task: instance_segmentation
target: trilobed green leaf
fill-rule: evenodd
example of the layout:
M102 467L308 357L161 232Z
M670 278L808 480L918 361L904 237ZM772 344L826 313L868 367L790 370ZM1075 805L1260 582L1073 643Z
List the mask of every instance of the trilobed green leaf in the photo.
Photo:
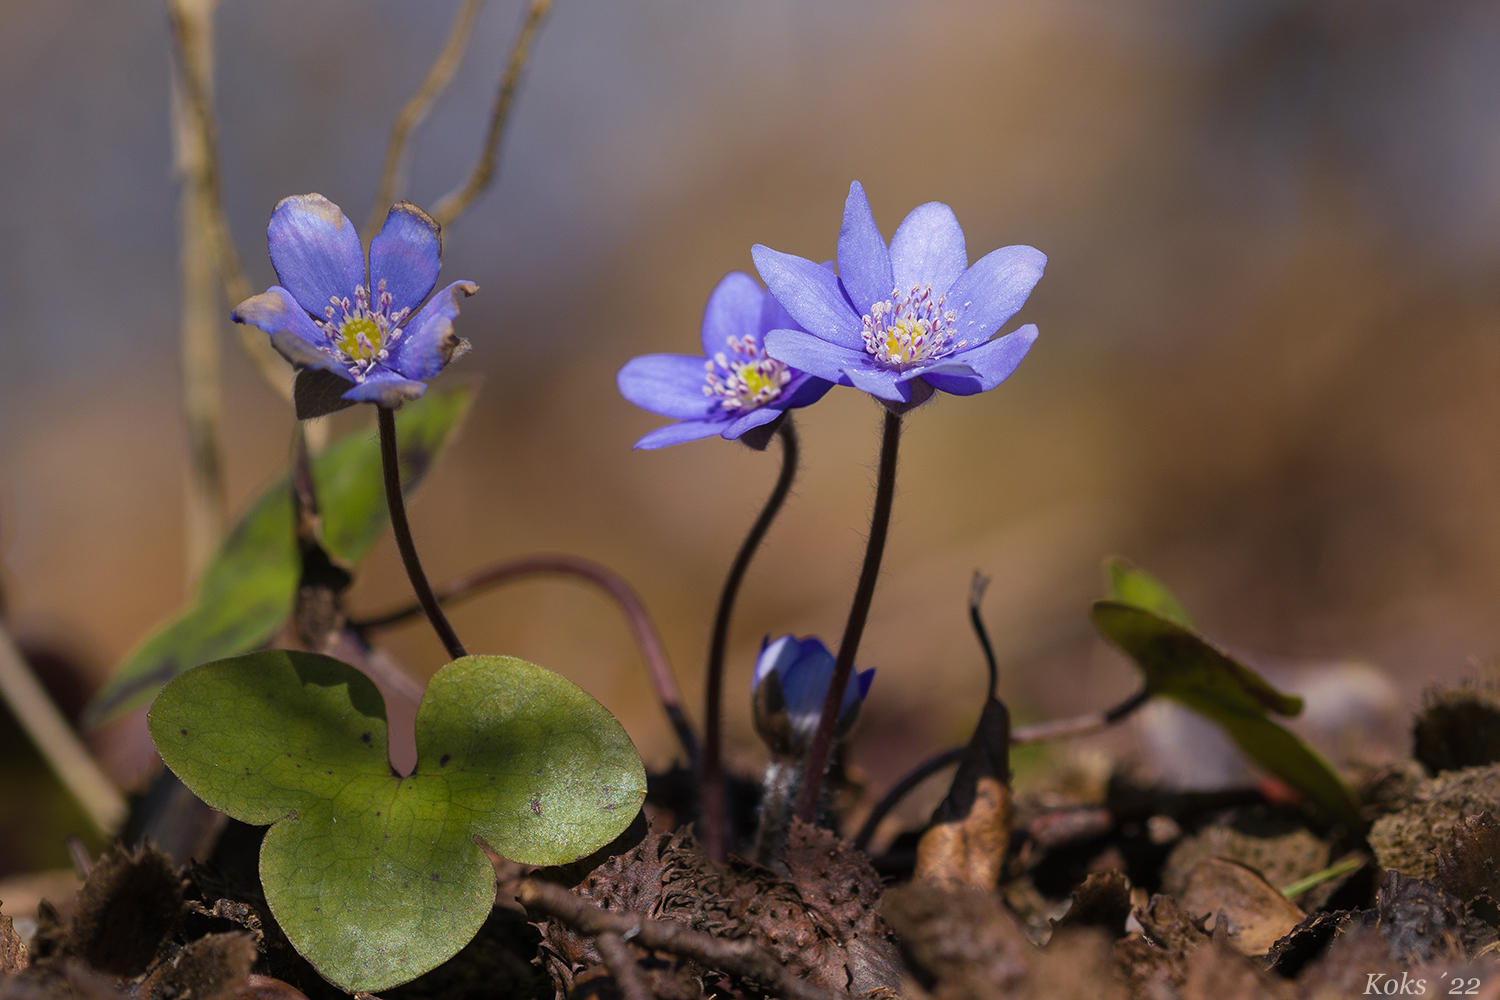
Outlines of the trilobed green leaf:
M631 741L615 718L581 689L552 672L513 657L468 656L446 665L430 682L416 717L418 764L412 775L398 777L388 764L384 707L376 687L358 670L330 657L290 651L265 651L196 667L167 684L148 714L152 738L167 765L205 802L247 823L272 825L261 847L260 869L267 902L290 941L326 978L350 992L379 990L410 980L452 956L472 938L494 903L494 872L478 842L517 862L544 865L574 861L614 839L633 821L645 796L645 772Z

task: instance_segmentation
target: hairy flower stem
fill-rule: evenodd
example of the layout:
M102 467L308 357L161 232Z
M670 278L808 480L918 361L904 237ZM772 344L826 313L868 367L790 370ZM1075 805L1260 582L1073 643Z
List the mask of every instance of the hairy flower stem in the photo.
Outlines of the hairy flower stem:
M450 657L455 660L466 655L466 651L443 612L430 586L415 549L405 509L402 491L394 410L377 405L385 487L391 523L407 574L419 603Z
M785 850L798 792L802 784L803 762L798 758L775 754L767 766L763 781L760 814L752 857L757 864L774 869Z
M782 447L782 468L778 479L763 509L744 540L726 578L717 608L707 664L705 706L705 734L700 777L700 806L703 850L714 861L724 862L729 849L725 785L722 764L722 681L730 620L739 589L752 558L789 493L797 472L799 445L792 417L788 412L776 431Z
M833 742L835 727L872 601L885 545L893 503L901 422L900 416L887 409L884 418L875 500L865 556L832 676L825 697L819 722L805 759L804 778L798 799L797 816L809 824L815 821L822 782Z

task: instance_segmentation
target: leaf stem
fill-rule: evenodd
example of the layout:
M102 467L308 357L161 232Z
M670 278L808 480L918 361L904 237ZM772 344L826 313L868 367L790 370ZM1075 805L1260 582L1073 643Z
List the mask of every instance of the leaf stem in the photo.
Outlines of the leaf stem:
M799 458L799 443L792 417L788 412L778 427L777 434L782 446L782 467L777 481L761 512L743 541L725 580L716 611L706 672L705 715L705 738L700 780L700 810L704 851L713 861L724 862L730 846L722 758L722 695L724 663L732 611L750 562L789 493L796 475Z
M797 816L809 824L815 820L824 772L832 745L835 726L873 598L888 531L894 496L901 423L901 417L887 409L884 416L875 501L864 560L817 729L807 752L802 788L799 795Z
M500 562L474 571L439 585L434 592L441 603L469 598L490 587L536 575L568 575L595 585L613 599L625 615L646 663L648 673L691 766L696 770L700 764L697 735L683 708L682 696L664 646L652 620L638 596L620 576L601 564L580 557L558 554L543 554ZM423 612L421 605L409 605L378 615L350 620L349 626L359 632L395 625Z
M450 657L455 660L466 655L466 651L443 612L429 584L416 552L405 510L399 465L398 442L394 411L377 405L377 410L385 488L392 526L407 574L419 603Z

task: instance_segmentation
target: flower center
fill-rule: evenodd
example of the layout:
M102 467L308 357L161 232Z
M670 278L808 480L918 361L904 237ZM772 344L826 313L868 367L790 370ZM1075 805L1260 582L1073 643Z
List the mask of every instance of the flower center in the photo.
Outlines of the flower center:
M387 359L390 349L404 333L400 325L410 311L404 308L391 313L393 297L386 289L386 281L382 279L377 288L373 308L368 290L362 285L355 286L353 302L347 297L330 297L330 304L324 308L325 320L314 320L329 338L330 346L328 353L347 366L355 382L363 382L374 365Z
M862 320L862 336L867 352L883 365L900 370L927 364L952 354L967 345L967 340L953 341L956 312L944 309L946 295L933 297L930 283L912 286L909 293L903 294L895 288L889 300L876 303Z
M766 357L752 335L742 339L730 336L726 343L730 353L719 352L705 362L705 383L702 390L707 397L718 398L720 407L727 411L750 411L775 400L792 377L785 363Z

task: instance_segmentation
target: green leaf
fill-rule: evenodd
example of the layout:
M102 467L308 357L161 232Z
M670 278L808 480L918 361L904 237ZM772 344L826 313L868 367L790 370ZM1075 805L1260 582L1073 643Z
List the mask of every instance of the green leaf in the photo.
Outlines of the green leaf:
M1170 591L1152 575L1140 569L1121 557L1113 557L1105 561L1105 566L1111 597L1118 602L1154 612L1189 629L1196 629L1196 625L1187 612Z
M477 841L522 864L551 865L575 861L614 839L633 821L645 796L645 773L635 747L616 719L584 691L552 672L513 657L468 656L446 665L430 682L416 717L418 764L411 776L396 777L389 764L384 703L372 682L352 666L326 656L290 651L264 651L197 667L167 684L148 713L151 736L168 767L208 804L250 824L273 824L261 846L260 869L267 902L289 939L323 976L349 992L381 990L408 981L448 959L473 937L491 909L495 892L493 868Z
M1093 605L1092 616L1097 629L1131 657L1144 672L1146 689L1152 694L1171 698L1218 724L1252 759L1342 820L1355 826L1360 822L1358 798L1323 756L1267 716L1270 710L1289 717L1300 712L1303 700L1280 692L1190 628L1153 611L1114 600L1100 600Z
M288 473L284 472L255 501L224 542L205 571L194 602L130 653L88 707L84 723L95 727L149 703L165 682L196 665L254 650L271 640L290 614L300 577ZM323 544L330 554L352 568L365 556L388 524L378 439L367 429L340 438L313 461L313 472L323 519ZM473 387L458 385L432 391L397 412L397 425L404 493L409 498L473 399Z

